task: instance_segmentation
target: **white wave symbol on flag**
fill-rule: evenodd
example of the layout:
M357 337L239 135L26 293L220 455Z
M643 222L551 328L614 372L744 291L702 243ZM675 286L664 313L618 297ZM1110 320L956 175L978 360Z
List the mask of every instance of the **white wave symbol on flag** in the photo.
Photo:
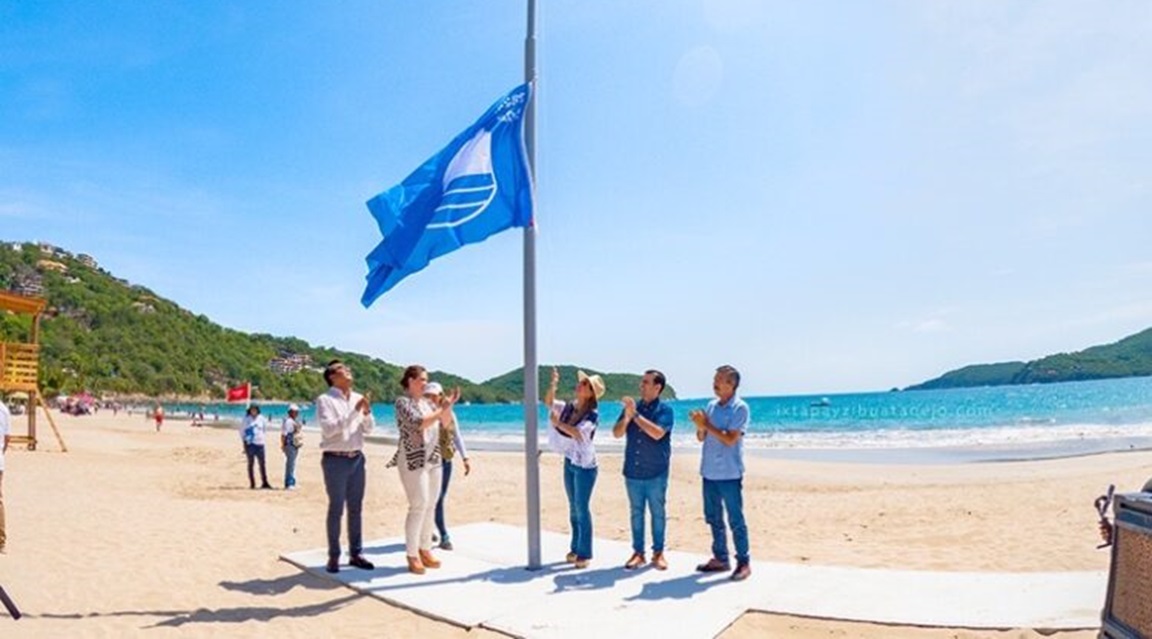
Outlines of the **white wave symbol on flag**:
M432 220L428 225L428 229L452 228L467 223L483 213L495 197L498 187L491 160L491 133L485 130L480 132L460 148L447 167L443 179L443 192L440 205L435 209Z

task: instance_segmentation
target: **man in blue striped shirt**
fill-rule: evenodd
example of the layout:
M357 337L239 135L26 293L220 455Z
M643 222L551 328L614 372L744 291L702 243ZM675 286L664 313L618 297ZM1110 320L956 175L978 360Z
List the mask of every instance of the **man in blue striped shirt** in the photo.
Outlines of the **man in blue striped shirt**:
M749 541L742 503L743 451L743 439L750 416L748 405L735 394L740 382L740 374L734 367L725 365L718 368L714 377L714 392L718 398L711 401L704 410L694 410L689 414L696 427L698 441L703 442L700 471L703 478L704 515L713 535L712 559L696 568L702 572L717 572L730 570L724 513L727 509L728 528L731 528L737 564L731 576L731 580L742 581L750 575Z

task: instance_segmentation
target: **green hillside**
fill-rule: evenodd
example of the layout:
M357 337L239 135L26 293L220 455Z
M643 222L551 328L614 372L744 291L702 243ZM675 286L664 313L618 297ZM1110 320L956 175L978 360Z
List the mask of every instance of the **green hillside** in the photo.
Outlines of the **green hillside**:
M87 390L94 394L220 400L228 387L250 380L258 399L307 400L325 388L319 369L328 361L338 357L349 363L357 377L357 388L385 400L398 394L401 366L361 354L312 345L298 338L246 333L222 327L204 316L193 313L143 287L119 279L97 266L94 259L53 247L0 241L0 289L46 297L50 307L41 320L41 386L48 396ZM463 400L476 403L521 401L522 389L501 384L479 384L448 372L432 371L432 377L449 386L461 386ZM26 341L30 325L30 318L0 312L0 341ZM636 387L637 376L623 376L631 390Z
M606 386L605 401L619 400L623 396L627 395L637 397L641 375L618 373L606 373L587 368L582 368L587 374L600 374L604 380ZM521 397L525 370L522 367L484 382L484 386L506 392L514 392ZM577 380L578 367L569 365L556 365L560 374L558 396L570 400ZM552 365L540 365L539 370L539 386L541 399L547 390L551 380ZM669 400L676 399L674 388L669 383L661 397Z
M1077 352L1056 354L1028 362L1012 362L966 366L907 389L912 390L1041 383L1144 376L1152 376L1152 327L1111 344L1095 346Z
M359 385L378 392L393 387L400 374L397 366L361 355L312 346L298 339L257 334L251 335L219 326L203 315L196 315L140 285L132 285L98 268L92 268L65 251L46 252L34 244L22 244L20 251L6 243L0 246L0 289L13 289L32 284L42 286L41 296L48 298L49 310L42 319L41 343L42 387L47 395L88 390L98 394L140 394L150 396L220 398L228 386L251 380L257 398L302 399L314 396L324 384L318 372L309 368L281 374L270 370L269 361L295 353L309 357L315 368L335 356L347 359L359 375ZM29 318L7 315L0 317L0 340L21 341L27 337Z

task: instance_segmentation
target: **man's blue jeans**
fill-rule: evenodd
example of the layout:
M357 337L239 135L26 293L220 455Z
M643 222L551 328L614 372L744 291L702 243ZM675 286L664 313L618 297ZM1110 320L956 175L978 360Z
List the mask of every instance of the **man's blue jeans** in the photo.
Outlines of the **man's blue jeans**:
M726 480L713 480L703 479L704 516L711 529L713 538L712 551L714 558L727 562L729 558L723 512L727 510L728 527L731 527L737 563L741 564L749 562L749 545L747 529L743 511L742 496L742 479Z
M590 505L591 496L598 474L598 468L580 468L566 458L564 466L564 486L568 498L572 533L570 551L580 559L592 559L593 527Z
M645 508L651 511L653 549L654 554L664 552L666 521L665 504L669 475L665 473L656 477L645 479L624 478L630 505L632 540L632 547L635 553L643 554L645 538Z
M340 558L340 524L345 505L347 505L348 519L349 554L354 557L362 553L362 505L365 492L366 475L365 470L365 458L362 453L352 458L325 454L322 457L322 467L328 499L326 526L329 558Z
M295 471L297 458L299 449L289 443L284 448L284 452L286 456L285 476L284 483L285 489L290 488L296 485Z

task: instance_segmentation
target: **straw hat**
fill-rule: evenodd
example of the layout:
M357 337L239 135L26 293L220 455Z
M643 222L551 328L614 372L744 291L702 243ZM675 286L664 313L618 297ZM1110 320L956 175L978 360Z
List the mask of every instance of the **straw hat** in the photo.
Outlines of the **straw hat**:
M581 382L587 381L593 390L596 398L598 400L602 398L606 391L606 387L604 382L600 375L596 374L590 375L579 369L577 372L578 381Z

